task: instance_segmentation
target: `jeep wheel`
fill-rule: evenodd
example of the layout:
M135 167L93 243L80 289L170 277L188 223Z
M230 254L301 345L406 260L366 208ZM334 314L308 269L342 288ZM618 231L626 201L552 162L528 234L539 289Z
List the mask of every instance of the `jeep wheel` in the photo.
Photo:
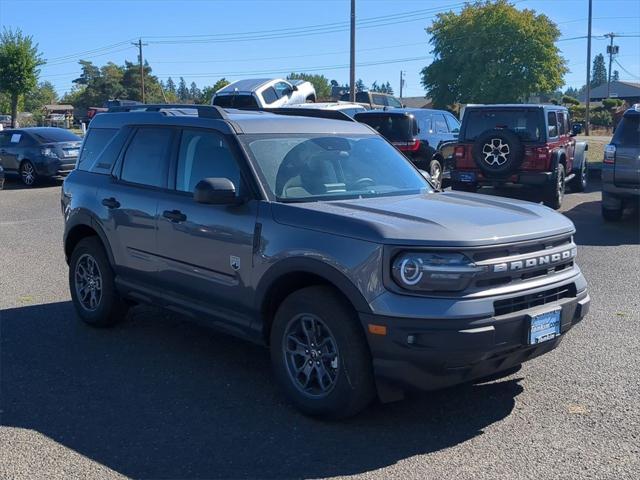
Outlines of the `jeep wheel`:
M37 182L38 178L36 170L33 164L28 160L24 160L20 165L19 171L21 180L24 185L30 187L34 186Z
M565 170L563 164L558 164L554 178L553 176L554 181L546 187L546 192L544 200L544 204L555 210L559 209L561 206L565 190Z
M622 218L623 214L623 207L615 208L613 209L602 206L601 209L602 216L605 221L618 221Z
M576 173L576 175L571 181L570 187L573 192L583 192L586 190L588 183L588 163L585 158L582 163L581 168Z
M472 148L472 153L474 161L487 177L494 178L503 178L508 176L517 170L524 159L524 146L518 135L507 129L492 129L484 132L478 136Z
M70 261L69 270L69 281L72 300L78 316L85 322L93 326L104 327L113 325L125 317L128 308L117 292L114 281L114 275L101 243L96 237L89 237L80 241L73 251Z
M440 190L442 186L442 181L443 173L442 166L439 160L433 159L429 165L429 173L433 184L436 189Z
M284 300L276 314L270 336L271 346L271 356L276 378L294 405L305 414L330 418L342 418L354 415L366 407L374 397L375 392L371 358L362 328L350 306L330 287L316 286L298 290Z

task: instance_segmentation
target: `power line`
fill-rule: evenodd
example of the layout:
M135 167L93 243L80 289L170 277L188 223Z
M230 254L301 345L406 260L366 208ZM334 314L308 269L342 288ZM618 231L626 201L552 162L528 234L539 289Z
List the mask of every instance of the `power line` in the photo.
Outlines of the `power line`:
M634 74L630 72L623 66L619 63L617 59L612 60L615 62L618 67L622 69L622 70L633 78L638 79L640 79L640 76Z

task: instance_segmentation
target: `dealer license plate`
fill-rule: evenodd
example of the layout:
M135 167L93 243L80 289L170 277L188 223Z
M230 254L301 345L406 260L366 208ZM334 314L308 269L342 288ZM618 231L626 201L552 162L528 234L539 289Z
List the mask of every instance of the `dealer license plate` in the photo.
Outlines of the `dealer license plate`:
M475 172L460 172L458 175L458 180L461 182L469 183L473 183L476 181L476 177Z
M529 344L534 345L550 340L560 335L561 317L561 309L558 309L546 312L531 316L529 334Z
M77 157L79 153L79 149L69 149L71 150L66 150L65 155L67 157Z

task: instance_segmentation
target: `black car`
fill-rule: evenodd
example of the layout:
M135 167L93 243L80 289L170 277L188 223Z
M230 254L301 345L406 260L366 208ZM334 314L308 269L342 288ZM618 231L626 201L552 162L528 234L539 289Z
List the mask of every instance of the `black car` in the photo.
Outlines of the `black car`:
M62 128L46 127L35 127L33 128L11 129L0 132L0 164L4 169L6 174L18 174L24 185L33 186L41 177L49 177L64 176L74 169L82 141L80 137Z
M436 187L441 187L444 179L448 178L448 171L446 161L453 153L453 145L458 133L460 124L456 118L448 112L439 110L425 109L395 109L391 110L373 110L356 114L354 118L359 122L366 123L387 139L407 156L419 168L429 173Z

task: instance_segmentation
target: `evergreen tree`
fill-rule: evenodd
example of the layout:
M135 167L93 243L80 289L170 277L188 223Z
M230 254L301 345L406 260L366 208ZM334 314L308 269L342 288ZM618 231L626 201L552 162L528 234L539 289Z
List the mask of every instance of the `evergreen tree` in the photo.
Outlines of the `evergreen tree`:
M200 89L197 86L195 82L192 82L190 86L189 93L190 96L194 103L198 103L201 101L202 97L202 93Z
M169 93L176 94L176 86L172 78L170 76L167 80L165 90Z
M367 87L362 80L363 79L358 79L355 84L356 92L365 91L367 90Z
M612 76L611 80L614 81L619 81L619 71L617 70L613 70Z
M597 54L593 61L593 64L591 78L591 88L594 88L607 82L607 71L603 54Z
M388 81L384 84L383 89L384 87L384 93L386 93L393 96L394 92L389 81Z
M189 90L183 77L180 77L180 78L177 90L177 96L180 101L185 101L190 99L190 97Z

